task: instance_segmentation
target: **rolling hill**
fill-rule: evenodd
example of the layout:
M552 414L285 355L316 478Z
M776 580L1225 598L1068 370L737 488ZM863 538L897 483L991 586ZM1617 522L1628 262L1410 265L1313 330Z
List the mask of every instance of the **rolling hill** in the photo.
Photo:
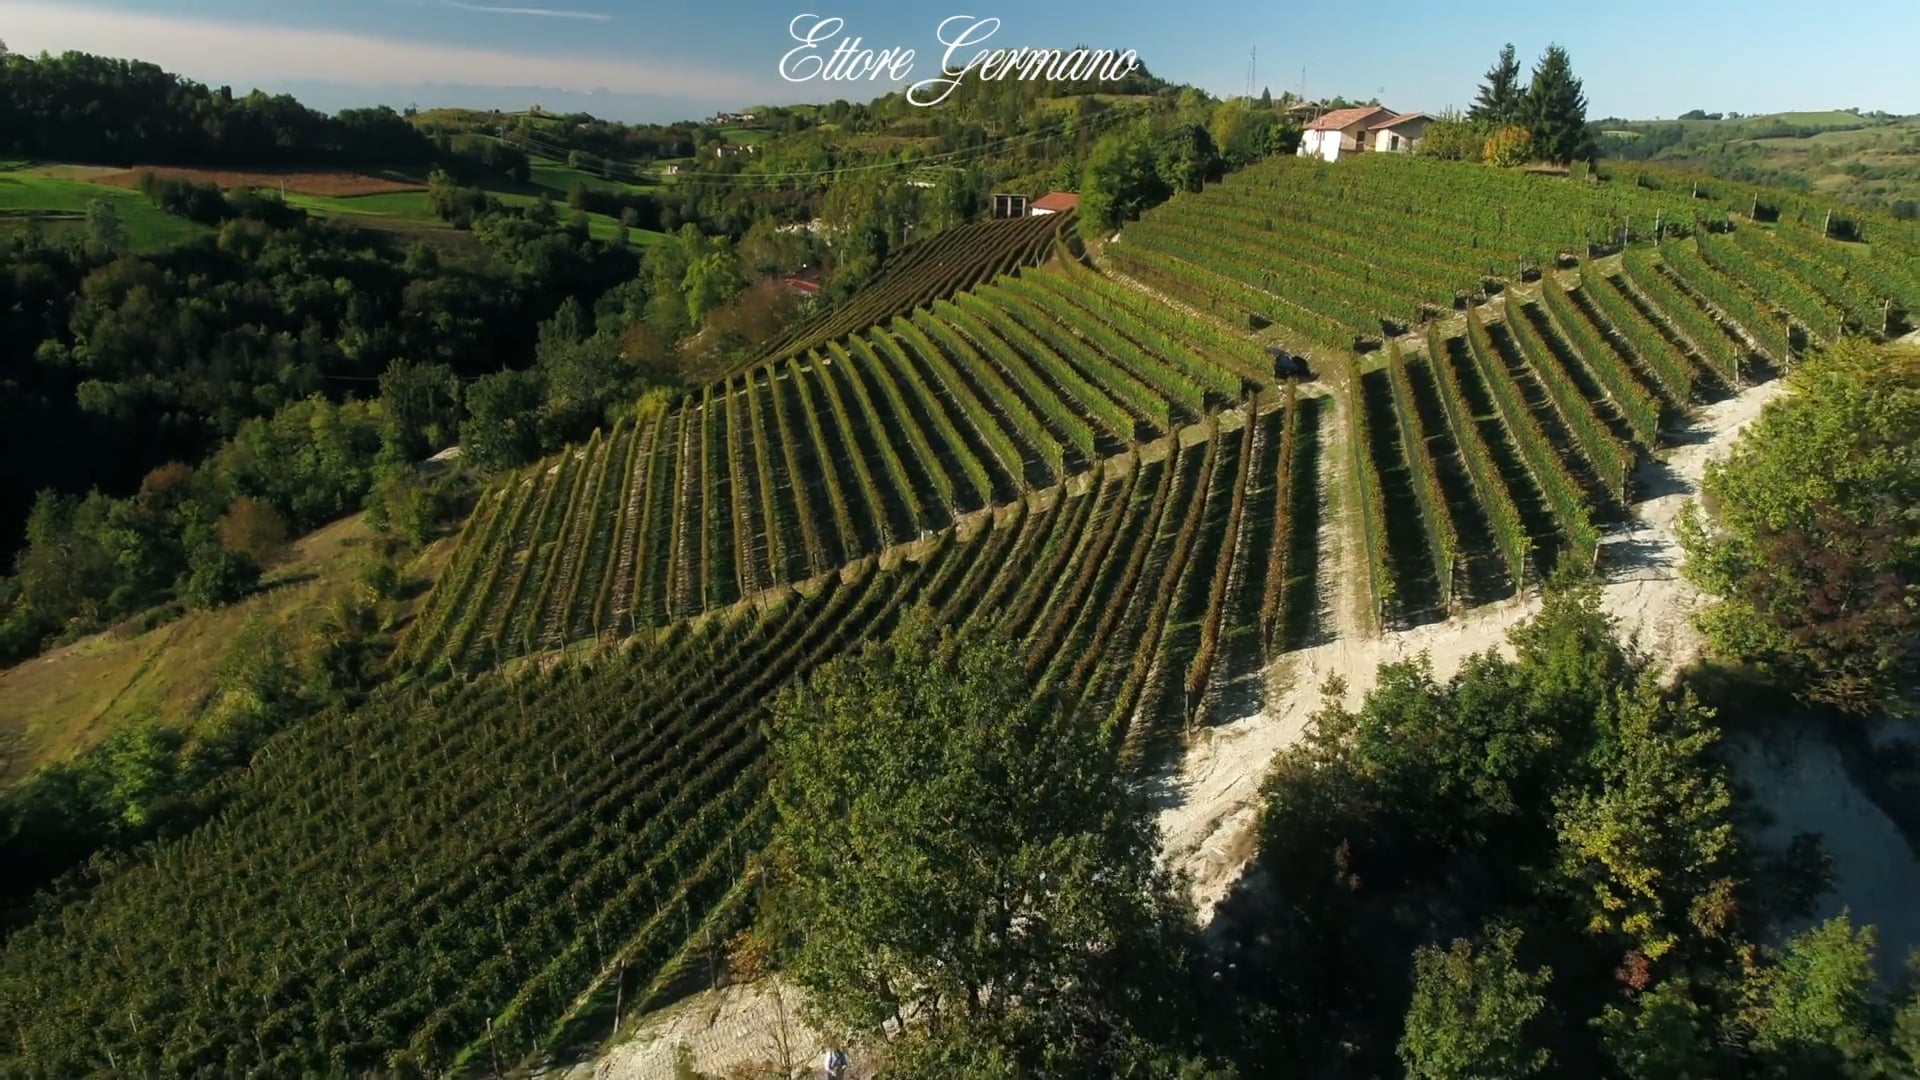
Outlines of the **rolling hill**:
M475 1067L495 1054L530 1066L595 1039L607 999L654 1002L742 921L752 898L746 869L769 820L762 720L776 690L887 629L907 604L928 604L944 622L995 625L1019 642L1037 686L1102 718L1109 754L1137 769L1181 731L1248 707L1267 661L1316 641L1444 618L1536 586L1559 563L1590 566L1636 499L1635 466L1664 452L1692 409L1780 371L1824 340L1900 333L1920 304L1912 226L1856 215L1837 231L1820 204L1731 183L1533 176L1381 155L1336 164L1271 159L1165 204L1085 255L1066 241L985 278L929 257L860 325L820 325L758 364L503 479L486 493L398 654L417 677L364 708L309 720L275 737L230 789L219 820L107 875L85 896L14 934L0 954L0 1062L46 1072L437 1071ZM1310 359L1316 380L1284 379L1267 346Z

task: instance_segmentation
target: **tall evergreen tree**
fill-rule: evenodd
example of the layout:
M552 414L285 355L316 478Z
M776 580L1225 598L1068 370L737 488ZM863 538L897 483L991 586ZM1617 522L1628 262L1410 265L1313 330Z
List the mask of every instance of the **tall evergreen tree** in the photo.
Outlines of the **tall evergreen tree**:
M1503 46L1497 64L1490 69L1468 114L1470 121L1498 126L1518 119L1526 91L1520 84L1519 79L1521 71L1514 46L1509 43Z
M1523 121L1530 130L1533 151L1538 158L1562 164L1593 157L1594 143L1586 125L1586 102L1581 81L1573 75L1567 52L1556 44L1549 46L1536 66L1524 100Z

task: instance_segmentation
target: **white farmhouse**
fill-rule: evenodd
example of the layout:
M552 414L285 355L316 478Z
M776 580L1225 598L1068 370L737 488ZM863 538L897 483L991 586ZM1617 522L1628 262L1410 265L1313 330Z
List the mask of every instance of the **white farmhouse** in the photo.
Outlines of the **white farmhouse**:
M1306 126L1298 152L1299 156L1317 156L1329 161L1337 161L1341 155L1363 152L1368 149L1368 130L1374 123L1391 119L1398 114L1379 105L1331 111Z
M1417 112L1395 116L1374 122L1367 130L1369 149L1375 151L1409 153L1414 151L1422 140L1429 120L1426 114Z

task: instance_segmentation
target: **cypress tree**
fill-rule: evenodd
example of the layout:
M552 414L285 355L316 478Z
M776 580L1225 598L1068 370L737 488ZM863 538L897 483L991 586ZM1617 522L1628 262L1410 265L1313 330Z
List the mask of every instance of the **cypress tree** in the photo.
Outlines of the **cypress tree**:
M1594 144L1586 125L1586 102L1581 81L1572 74L1568 53L1557 45L1550 45L1536 66L1524 100L1523 121L1530 130L1533 151L1538 158L1562 164L1593 157Z
M1515 121L1519 115L1525 92L1519 83L1520 69L1514 46L1509 42L1502 48L1497 64L1490 69L1468 114L1470 120L1492 126L1498 126Z

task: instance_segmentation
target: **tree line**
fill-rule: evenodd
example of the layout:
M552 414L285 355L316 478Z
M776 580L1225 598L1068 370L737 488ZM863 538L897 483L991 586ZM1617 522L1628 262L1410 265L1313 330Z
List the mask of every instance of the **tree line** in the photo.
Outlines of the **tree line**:
M152 163L247 166L402 166L428 164L438 152L433 141L390 108L351 109L332 116L308 108L289 95L271 95L258 90L238 96L228 87L211 88L138 60L116 59L69 51L58 56L0 55L0 153L60 160L125 164Z

